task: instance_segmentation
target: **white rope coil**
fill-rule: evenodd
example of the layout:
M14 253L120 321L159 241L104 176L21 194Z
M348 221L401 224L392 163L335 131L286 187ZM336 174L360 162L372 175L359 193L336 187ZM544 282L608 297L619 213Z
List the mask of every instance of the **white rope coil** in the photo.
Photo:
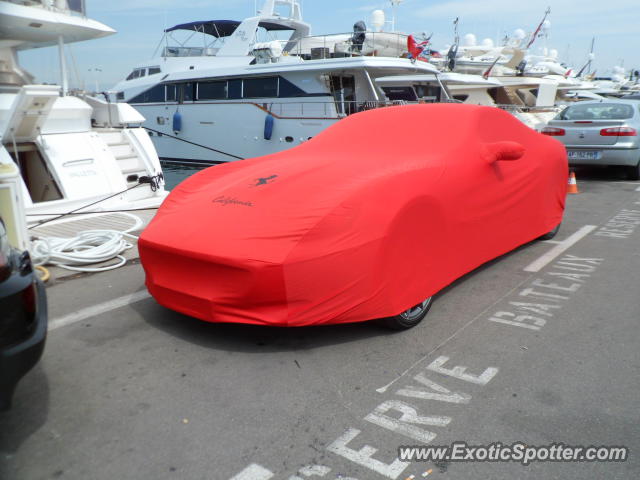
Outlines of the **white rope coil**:
M121 267L126 263L126 258L121 254L134 246L125 239L137 239L138 237L129 233L142 227L142 220L136 216L122 213L134 219L136 224L124 231L108 230L86 230L71 238L49 237L39 237L32 244L31 254L35 265L54 265L69 270L81 272L98 272L111 270ZM117 259L116 263L110 265L98 267L90 267L86 266L111 260Z

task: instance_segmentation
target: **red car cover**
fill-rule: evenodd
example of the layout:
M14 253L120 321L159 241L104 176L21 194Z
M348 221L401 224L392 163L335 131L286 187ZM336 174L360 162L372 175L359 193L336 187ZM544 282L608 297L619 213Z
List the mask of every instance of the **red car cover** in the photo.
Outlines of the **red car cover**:
M396 315L424 300L474 268L554 229L562 220L567 182L567 157L563 144L530 129L508 113L495 108L458 104L434 104L382 108L349 116L298 147L272 155L215 166L191 176L172 191L138 241L149 293L163 306L207 321L298 326L362 321Z

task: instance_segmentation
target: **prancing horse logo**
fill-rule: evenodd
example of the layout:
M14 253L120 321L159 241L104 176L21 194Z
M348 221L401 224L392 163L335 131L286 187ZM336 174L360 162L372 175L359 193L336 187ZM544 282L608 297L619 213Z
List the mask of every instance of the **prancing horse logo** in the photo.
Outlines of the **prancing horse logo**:
M279 176L277 175L272 175L268 177L265 177L257 178L252 186L256 187L267 184L274 180Z

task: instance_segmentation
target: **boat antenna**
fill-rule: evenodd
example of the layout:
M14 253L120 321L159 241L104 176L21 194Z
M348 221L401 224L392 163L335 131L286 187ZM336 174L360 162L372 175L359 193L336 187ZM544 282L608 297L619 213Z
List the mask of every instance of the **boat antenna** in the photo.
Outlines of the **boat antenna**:
M395 23L397 6L404 0L389 0L391 1L392 9L392 19L391 23L392 27L392 32L395 32Z
M459 17L456 17L453 23L454 25L454 42L456 45L459 44L459 30L458 32Z
M526 48L528 49L534 42L543 26L545 21L546 21L547 17L551 12L551 11L550 7L547 7L543 18L536 29L533 33L528 43Z
M449 49L447 56L447 66L450 71L454 70L456 63L456 58L458 49L459 41L459 34L458 29L459 17L456 17L453 23L454 25L454 43Z
M587 62L585 64L577 73L577 78L578 76L579 78L586 69L589 73L590 72L591 64L594 57L593 50L594 52L594 45L595 37L593 37L591 43L591 47Z
M590 52L589 57L588 68L590 72L591 66L591 64L594 57L594 47L595 37L592 37Z
M501 55L498 55L494 61L492 63L482 75L482 77L486 80L488 80L492 70L497 63L501 57Z

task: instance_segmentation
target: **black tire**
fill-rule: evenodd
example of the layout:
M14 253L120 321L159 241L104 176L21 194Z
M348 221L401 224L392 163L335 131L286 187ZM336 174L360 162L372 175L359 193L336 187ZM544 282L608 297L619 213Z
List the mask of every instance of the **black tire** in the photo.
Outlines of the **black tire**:
M628 167L628 173L627 175L629 180L636 181L640 180L640 162L634 167Z
M558 232L560 227L559 223L554 229L538 238L540 240L550 240L554 238Z
M429 298L400 314L390 317L383 318L378 320L379 324L380 324L387 328L395 330L405 330L416 326L424 319L431 307L432 303L433 297L429 297Z

